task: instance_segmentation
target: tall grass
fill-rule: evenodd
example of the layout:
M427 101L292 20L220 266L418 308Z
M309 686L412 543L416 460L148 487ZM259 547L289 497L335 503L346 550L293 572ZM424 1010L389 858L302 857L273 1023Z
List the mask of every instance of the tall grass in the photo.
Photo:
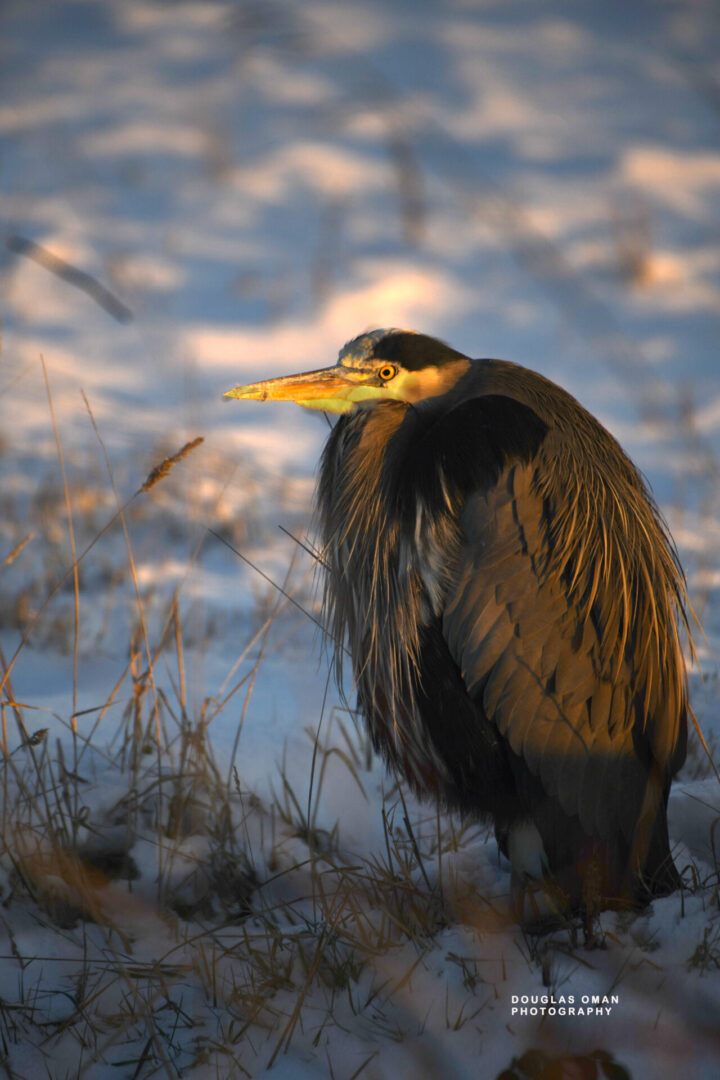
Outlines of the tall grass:
M242 772L243 727L263 665L286 641L289 613L312 620L291 565L269 606L264 600L233 665L212 694L189 684L183 583L203 552L205 529L187 556L187 572L175 588L156 591L142 581L132 539L137 529L157 531L153 549L161 550L163 519L141 508L199 446L199 439L164 457L128 498L122 495L97 427L98 452L106 468L106 490L94 500L78 499L62 454L61 434L53 419L59 466L57 498L65 513L70 559L38 600L36 586L14 655L0 654L3 784L0 850L4 947L0 948L0 1061L7 1076L93 1077L103 1065L119 1076L251 1076L296 1054L316 1062L320 1076L382 1077L384 1056L402 1044L416 1076L436 1076L447 1069L446 1049L416 1052L439 993L442 1031L464 1051L481 1032L492 1032L502 987L519 964L534 987L555 987L569 964L593 966L578 946L575 926L538 942L513 926L507 897L483 886L468 868L486 843L486 829L413 804L399 783L387 783L381 800L363 724L350 708L332 705L328 686L322 712L306 729L309 767L306 781L283 759L270 795L253 792ZM92 636L83 629L100 602L103 586L131 609L123 669L92 708L81 708L84 660L93 656ZM67 713L60 715L15 695L13 673L28 649L42 665L42 626L57 606L71 614L57 623L67 659ZM323 804L332 776L338 776L382 822L382 843L368 853L354 851L338 823L328 823ZM43 557L42 524L17 521L17 541L2 566L4 595L25 589L30 550ZM717 964L717 873L689 882L688 895L709 896L707 929L687 963L702 974ZM113 575L83 581L89 555L111 545ZM236 725L230 756L217 761L211 732L220 723ZM601 942L623 951L636 949L635 940L604 928ZM79 504L108 515L92 535Z
M307 790L299 790L283 765L273 795L264 799L246 788L239 763L243 724L262 663L283 641L277 619L295 604L291 569L218 691L193 706L188 684L181 584L158 604L140 584L131 520L137 507L199 443L198 439L163 460L127 499L120 494L100 432L92 419L111 495L79 502L107 508L108 519L83 546L77 542L86 525L69 476L45 372L59 467L59 486L71 558L40 600L35 589L17 648L9 659L0 651L3 793L0 835L6 944L2 964L17 975L11 995L5 981L0 994L0 1048L8 1076L31 1045L45 1075L89 1076L102 1063L120 1066L135 1077L212 1066L212 1075L249 1075L262 1063L271 1064L305 1037L309 1015L320 1032L336 1025L347 1010L386 1031L384 1005L405 988L438 933L453 918L441 869L443 847L458 849L466 830L439 831L435 812L413 829L399 788L387 793L384 850L367 859L348 855L337 827L322 826L319 811L329 770L340 767L361 794L369 774L367 737L351 713L333 708L307 736L311 766ZM79 709L84 655L91 655L82 620L99 603L95 588L84 596L83 576L89 553L112 542L113 588L134 598L124 669L93 708ZM54 643L68 649L68 714L59 716L15 696L15 667L42 637L43 622L66 605L69 584L73 613ZM6 595L27 588L19 555L32 538L28 533L3 560ZM232 754L220 765L213 753L211 729L222 718L238 727ZM116 530L125 545L125 571L118 576ZM202 538L188 558L189 566L199 557Z

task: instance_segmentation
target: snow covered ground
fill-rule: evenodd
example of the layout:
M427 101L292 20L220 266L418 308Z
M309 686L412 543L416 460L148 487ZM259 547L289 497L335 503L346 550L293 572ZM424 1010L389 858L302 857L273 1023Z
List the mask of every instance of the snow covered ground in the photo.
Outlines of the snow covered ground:
M710 746L718 747L720 367L720 23L715 2L484 0L149 2L5 0L0 6L0 504L0 635L6 679L0 975L0 1058L8 1076L361 1077L494 1077L531 1048L565 1060L563 1076L676 1076L716 1077L720 1068L720 921L717 864L720 789L696 740L671 802L671 834L689 888L634 918L603 915L606 949L587 952L565 933L535 943L501 917L509 880L491 836L407 801L422 864L405 827L405 807L331 682L317 638L313 559L295 542L309 529L314 470L327 430L324 418L285 406L224 403L221 392L237 382L330 364L344 342L367 328L399 325L435 334L470 355L501 356L533 367L566 386L613 431L647 476L676 538L705 636L696 641L704 675L691 672L692 701ZM513 997L542 995L618 997L609 1015L514 1015ZM198 435L205 439L148 492L136 494L153 466ZM101 877L86 876L62 849L79 850ZM76 591L71 573L73 545L82 554Z

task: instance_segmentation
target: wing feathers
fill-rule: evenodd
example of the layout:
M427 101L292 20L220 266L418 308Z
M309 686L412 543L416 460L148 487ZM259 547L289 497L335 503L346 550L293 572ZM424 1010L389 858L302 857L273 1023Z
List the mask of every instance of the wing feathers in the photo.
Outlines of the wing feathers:
M552 559L552 525L546 500L538 489L536 467L531 463L507 467L493 490L468 498L461 521L463 558L447 596L442 630L467 687L513 751L569 816L577 816L585 833L608 840L620 833L630 842L642 800L647 766L638 758L635 697L639 694L650 708L648 751L667 763L678 740L680 704L669 683L665 713L656 690L662 679L650 680L649 688L636 685L638 676L625 659L623 643L629 636L629 584L621 581L621 596L611 597L596 565L587 582L593 608L585 608L570 583L580 577L577 566L566 574ZM603 637L595 621L610 628ZM611 543L602 531L601 547Z

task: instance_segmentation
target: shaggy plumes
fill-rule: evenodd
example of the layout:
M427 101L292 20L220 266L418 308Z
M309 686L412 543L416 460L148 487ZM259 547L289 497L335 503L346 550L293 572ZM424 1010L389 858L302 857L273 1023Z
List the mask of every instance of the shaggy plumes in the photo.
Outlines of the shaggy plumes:
M386 445L405 417L406 405L388 404L378 408L354 413L338 422L324 451L318 497L328 570L324 594L326 622L338 646L347 639L355 662L354 675L357 692L373 713L381 710L392 729L398 755L422 735L415 720L414 696L417 673L418 638L423 609L421 579L408 551L403 551L400 523L390 507L381 483ZM338 681L342 680L342 650L337 648L335 656ZM381 625L376 613L386 612L388 622Z
M665 808L672 777L685 759L687 733L686 680L680 643L687 629L684 580L671 540L638 472L615 441L568 393L532 372L500 361L474 361L445 392L410 402L374 401L340 417L324 451L317 500L326 552L325 617L335 642L338 677L346 643L352 657L359 706L367 720L374 744L421 795L433 795L449 806L494 822L501 850L506 851L514 829L530 820L541 838L553 884L571 907L595 908L666 893L680 882L669 852ZM522 868L517 868L515 888L525 888Z
M686 681L679 640L689 635L685 581L672 540L637 470L619 447L588 413L578 416L575 402L573 456L568 453L567 443L550 437L541 450L536 489L547 507L546 517L548 573L559 575L567 585L567 598L577 609L581 623L591 619L597 631L603 676L616 681L622 664L630 664L632 684L638 692L634 712L625 717L627 724L638 718L644 726L661 703L666 712L677 715L685 706ZM560 408L560 424L571 423Z

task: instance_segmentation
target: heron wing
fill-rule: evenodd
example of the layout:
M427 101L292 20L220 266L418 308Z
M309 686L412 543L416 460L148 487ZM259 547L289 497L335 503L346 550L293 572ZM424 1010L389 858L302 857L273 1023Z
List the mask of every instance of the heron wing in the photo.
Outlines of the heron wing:
M592 618L572 603L565 578L554 572L547 556L548 510L536 484L536 461L506 465L494 486L467 497L461 518L462 540L458 567L446 595L442 626L444 637L471 696L531 773L568 816L577 816L585 833L607 839L621 832L630 841L639 815L648 778L650 753L670 755L677 738L677 721L656 712L645 730L635 722L633 700L639 689L626 659L609 651Z

